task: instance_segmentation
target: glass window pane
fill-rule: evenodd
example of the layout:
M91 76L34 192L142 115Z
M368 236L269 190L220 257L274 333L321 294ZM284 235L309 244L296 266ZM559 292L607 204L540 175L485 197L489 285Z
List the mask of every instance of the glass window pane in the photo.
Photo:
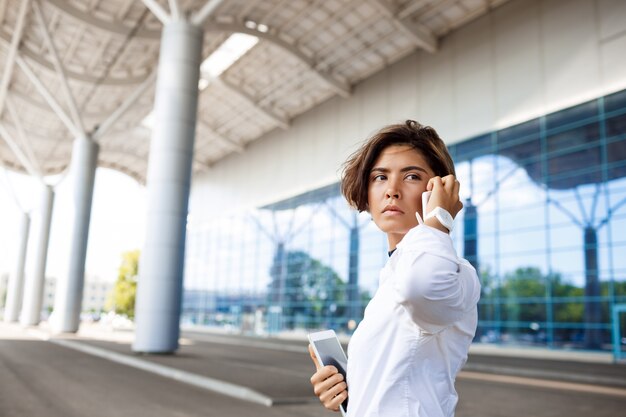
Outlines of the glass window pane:
M529 121L497 131L497 137L498 149L501 149L511 147L521 143L532 142L538 140L540 124L538 119L534 119Z
M551 129L575 122L579 122L585 119L597 116L598 111L597 100L593 100L567 109L566 109L547 115L546 116L546 128Z
M626 114L623 114L608 118L607 118L605 122L607 138L621 138L623 139L626 135Z
M605 112L611 112L617 110L626 109L626 90L622 90L622 91L609 95L604 98L604 102Z
M487 134L456 144L456 160L462 161L488 154L493 153L492 138L491 134Z

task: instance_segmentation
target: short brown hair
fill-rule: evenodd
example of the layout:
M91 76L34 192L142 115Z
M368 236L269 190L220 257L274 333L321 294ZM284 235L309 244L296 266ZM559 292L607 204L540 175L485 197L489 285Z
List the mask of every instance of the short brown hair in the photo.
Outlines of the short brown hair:
M349 204L360 212L368 210L368 198L369 176L374 163L384 149L393 145L407 145L420 152L426 160L436 176L456 175L453 162L445 144L434 129L428 126L424 126L414 120L408 120L402 124L395 124L384 127L363 144L356 152L351 155L344 165L341 183L341 191Z

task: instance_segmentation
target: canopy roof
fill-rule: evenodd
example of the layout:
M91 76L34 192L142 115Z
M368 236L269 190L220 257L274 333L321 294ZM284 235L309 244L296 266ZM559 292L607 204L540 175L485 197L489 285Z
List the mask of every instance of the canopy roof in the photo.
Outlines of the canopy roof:
M120 170L144 183L147 169L150 130L141 123L152 110L162 23L149 8L192 16L211 11L202 24L205 30L203 57L209 57L232 33L247 33L260 39L248 52L200 91L194 172L203 171L232 152L244 152L248 144L274 129L289 129L290 120L336 95L348 97L354 85L419 48L436 54L438 39L454 29L484 14L505 0L213 0L34 0L0 0L0 68L3 74L0 97L0 161L8 168L41 176L63 172L69 165L73 139L86 132L101 144L98 166Z

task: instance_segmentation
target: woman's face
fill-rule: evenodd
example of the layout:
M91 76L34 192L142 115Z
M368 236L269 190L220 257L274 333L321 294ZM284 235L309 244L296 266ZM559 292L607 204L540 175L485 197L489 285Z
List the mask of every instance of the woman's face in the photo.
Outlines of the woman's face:
M415 214L417 212L422 213L422 207L421 197L426 188L429 179L435 176L422 154L422 153L407 145L392 145L383 150L374 164L369 176L368 197L369 211L374 222L383 232L387 233L391 250L409 230L418 224Z

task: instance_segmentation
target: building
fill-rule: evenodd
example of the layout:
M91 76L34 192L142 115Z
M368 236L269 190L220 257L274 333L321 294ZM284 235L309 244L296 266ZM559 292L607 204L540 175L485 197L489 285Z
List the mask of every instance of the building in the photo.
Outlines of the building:
M345 158L374 130L389 123L413 118L435 127L449 144L457 166L465 207L457 220L453 236L458 251L478 267L483 283L478 340L567 347L606 348L610 340L610 307L626 301L626 75L622 51L626 44L626 5L622 2L510 1L444 37L436 55L419 50L357 85L351 99L333 98L294 120L291 130L275 130L249 146L245 152L229 156L193 180L188 230L185 288L190 291L202 289L216 294L232 292L264 294L268 308L277 304L287 316L282 319L286 329L332 327L348 330L349 321L358 320L368 296L376 290L378 272L386 260L386 240L364 213L359 214L348 208L338 191L338 169ZM216 301L206 298L206 306L186 305L185 314L194 314L193 309L212 311ZM301 263L327 268L320 276Z
M459 251L478 268L483 284L478 340L604 349L610 341L610 310L625 301L626 261L626 138L626 2L606 0L378 0L306 2L193 0L168 13L159 2L110 1L81 7L73 3L46 2L32 5L11 0L3 17L8 28L24 27L4 39L11 49L4 58L8 110L2 113L0 152L3 165L39 178L67 171L73 177L74 199L69 272L57 286L53 331L72 332L78 330L96 165L117 169L148 185L148 218L137 292L135 352L171 352L177 349L181 309L184 322L243 324L242 314L254 314L254 328L274 331L331 327L349 332L360 318L366 303L376 290L378 271L387 259L385 238L365 214L349 209L337 191L341 164L370 134L386 124L412 119L436 128L454 155L465 205L452 236ZM37 236L33 285L25 292L27 324L38 324L54 192L50 184L42 184L42 204L33 215ZM235 37L246 44L226 65L216 68L209 65ZM56 20L49 30L44 15ZM60 58L55 45L67 52Z
M111 295L114 287L113 282L103 280L95 276L87 276L85 282L82 304L82 312L87 313L99 313L107 311L107 301ZM47 277L45 284L43 307L43 311L49 313L53 311L54 306L57 281L54 277Z

